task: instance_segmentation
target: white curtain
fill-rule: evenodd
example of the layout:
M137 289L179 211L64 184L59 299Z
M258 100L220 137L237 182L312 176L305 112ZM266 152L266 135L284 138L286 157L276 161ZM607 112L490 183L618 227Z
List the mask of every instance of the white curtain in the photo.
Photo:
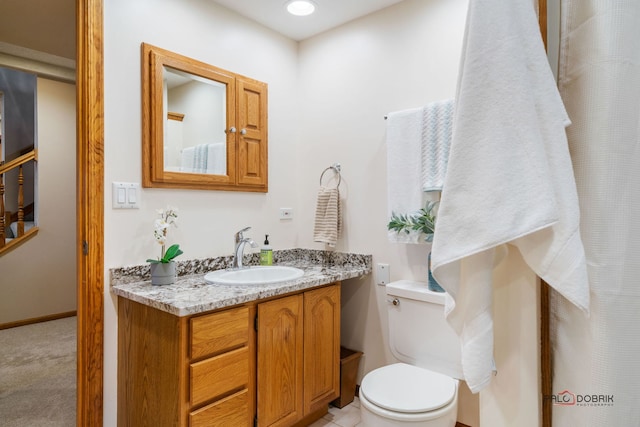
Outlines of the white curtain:
M640 426L640 0L562 0L559 69L559 87L572 123L567 130L580 201L582 237L586 251L591 292L591 316L587 318L573 306L556 294L552 297L552 340L554 355L554 390L553 427L587 427Z

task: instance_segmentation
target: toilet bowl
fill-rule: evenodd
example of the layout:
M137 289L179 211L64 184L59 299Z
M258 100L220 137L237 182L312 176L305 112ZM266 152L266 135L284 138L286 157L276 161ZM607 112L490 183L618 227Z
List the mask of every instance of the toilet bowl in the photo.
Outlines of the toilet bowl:
M456 423L459 382L457 378L461 378L460 349L459 338L447 323L444 314L444 294L429 291L426 283L406 281L388 283L386 291L389 299L389 339L391 351L401 362L378 368L366 374L361 383L359 395L361 419L360 427L397 427L401 426L444 427L454 427Z

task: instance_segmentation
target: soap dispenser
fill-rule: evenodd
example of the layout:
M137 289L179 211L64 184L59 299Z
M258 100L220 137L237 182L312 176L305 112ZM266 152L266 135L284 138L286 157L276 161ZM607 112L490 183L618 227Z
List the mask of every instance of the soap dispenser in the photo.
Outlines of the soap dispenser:
M264 245L261 249L260 254L260 265L264 266L268 266L272 265L273 259L273 252L269 244L268 235L265 235L265 238Z

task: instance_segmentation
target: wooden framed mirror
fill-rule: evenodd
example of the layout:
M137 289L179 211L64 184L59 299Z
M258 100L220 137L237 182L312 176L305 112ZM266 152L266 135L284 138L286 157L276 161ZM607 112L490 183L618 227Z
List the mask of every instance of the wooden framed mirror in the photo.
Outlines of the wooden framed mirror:
M153 187L268 192L267 110L267 84L148 44L142 43L142 113L143 135L143 187Z

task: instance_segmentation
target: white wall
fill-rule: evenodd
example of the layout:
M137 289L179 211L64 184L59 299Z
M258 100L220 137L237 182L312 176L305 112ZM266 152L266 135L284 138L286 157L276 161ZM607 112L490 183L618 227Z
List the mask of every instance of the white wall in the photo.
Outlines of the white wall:
M169 204L179 208L179 228L170 230L169 243L179 243L185 252L181 259L196 259L231 254L233 247L233 233L247 225L254 228L247 234L259 241L264 234L269 234L274 250L299 246L295 228L296 221L280 222L278 215L278 207L291 207L297 212L296 176L294 167L297 141L295 131L297 121L297 43L237 15L208 0L110 0L104 4L105 77L105 269L121 266L143 264L147 258L159 256L159 248L153 237L155 210ZM269 192L265 194L213 191L157 189L142 189L140 210L111 210L111 181L141 182L141 103L140 62L142 41L150 44L268 83L269 109ZM108 285L105 289L105 358L104 426L116 426L117 374L117 300L110 294Z
M76 310L76 244L75 155L76 151L75 124L75 85L37 78L38 192L37 210L39 230L36 236L0 257L0 324L67 312Z
M428 246L392 244L387 241L385 115L393 111L420 106L431 101L454 97L467 0L408 0L298 44L206 0L113 0L105 3L105 159L106 165L105 268L144 263L145 259L156 255L157 247L151 235L155 209L170 204L180 208L180 228L171 231L170 242L179 242L186 252L182 259L229 255L233 247L233 232L245 226L254 226L248 234L258 241L268 232L274 249L298 247L323 249L312 238L315 197L321 172L336 161L342 164L342 196L344 200L344 235L336 250L372 254L375 262L390 263L392 280L413 279L426 281ZM141 182L140 45L142 41L266 82L269 86L269 194L255 194L209 191L148 189L142 190L140 211L112 211L110 185L112 181ZM364 351L359 376L393 360L387 347L385 290L371 276L345 282L342 291L342 345ZM508 390L534 386L521 377L537 378L536 366L519 361L537 340L537 327L531 335L530 316L506 331L496 330L497 361L508 360L511 369L501 370L501 380L509 382L510 373L519 372ZM116 426L117 319L116 301L105 288L105 426ZM507 292L496 291L497 297L527 299L536 282L518 262L514 270L502 272L499 281ZM478 398L462 390L460 422L478 427ZM504 396L490 391L483 403L489 412L500 415L503 405L511 405ZM537 420L537 402L518 405L522 419ZM294 220L281 222L278 218L279 207L293 207ZM510 426L508 415L482 426ZM518 309L517 305L503 317L499 308L496 317L508 323ZM518 398L523 402L531 396L523 392Z
M376 13L330 32L301 43L299 64L301 84L302 138L306 155L298 164L299 183L298 187L300 242L304 247L323 247L312 242L312 235L303 229L313 222L315 195L320 171L335 162L342 164L342 193L345 209L345 233L336 250L374 254L374 262L390 263L391 280L404 279L426 280L429 245L391 244L387 238L387 216L385 115L393 111L421 106L429 102L454 97L467 0L407 0L380 13ZM370 337L386 334L386 306L383 287L376 287L371 279L360 282L357 290L346 287L345 294L352 292L363 293L356 300L360 306L346 312L345 343L365 351L364 371L385 364L389 358L386 343ZM353 327L365 333L353 333Z
M431 245L391 244L387 238L387 216L385 117L389 112L421 106L430 102L454 97L466 12L467 0L406 0L399 4L300 43L299 62L302 121L301 132L305 156L300 151L298 197L300 206L298 227L302 246L321 248L307 231L313 220L314 197L320 171L338 161L342 166L342 196L345 201L345 236L338 245L337 250L374 254L374 263L390 263L391 280L408 279L427 281L427 257ZM347 347L363 351L358 380L366 373L394 360L388 349L386 320L387 314L385 288L376 285L374 276L343 285L342 342ZM462 387L459 421L478 427L478 398Z

